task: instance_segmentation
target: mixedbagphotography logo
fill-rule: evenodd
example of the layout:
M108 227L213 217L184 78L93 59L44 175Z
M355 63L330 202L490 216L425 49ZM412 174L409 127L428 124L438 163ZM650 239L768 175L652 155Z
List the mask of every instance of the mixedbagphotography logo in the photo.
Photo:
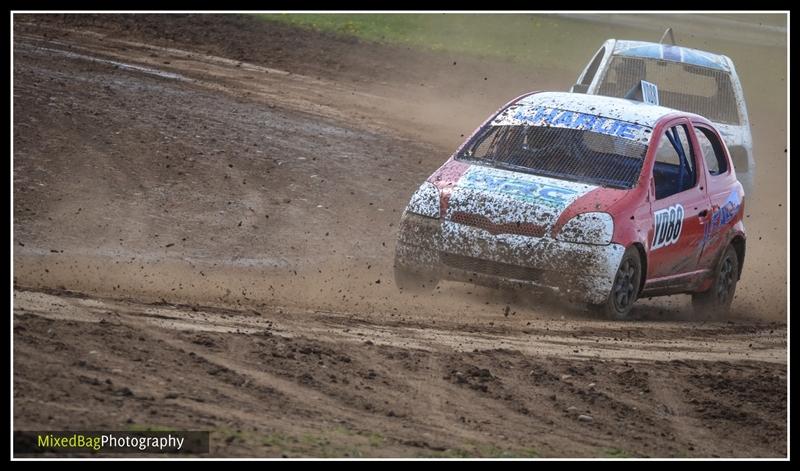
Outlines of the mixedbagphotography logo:
M23 454L104 453L179 454L204 454L209 452L209 432L205 431L16 431L14 435L14 454Z

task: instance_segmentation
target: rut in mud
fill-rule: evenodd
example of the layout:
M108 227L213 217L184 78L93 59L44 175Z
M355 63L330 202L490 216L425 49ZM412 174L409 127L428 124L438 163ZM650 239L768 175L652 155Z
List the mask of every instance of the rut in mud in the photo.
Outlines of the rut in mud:
M17 378L16 420L34 427L65 428L165 427L213 429L212 453L222 455L299 456L613 456L621 453L638 456L774 456L785 446L786 385L784 327L773 324L734 323L698 326L687 339L675 340L686 329L676 324L620 327L610 323L550 322L497 321L479 330L474 323L446 322L431 328L410 322L375 323L356 314L275 309L241 311L140 304L19 291L15 300L15 351Z
M106 18L15 15L14 26L14 429L126 429L152 426L211 430L214 456L786 456L786 388L785 223L770 188L749 209L753 239L734 317L725 321L694 317L684 296L642 301L637 322L609 323L595 319L581 308L522 294L444 282L431 296L400 296L392 281L391 264L399 216L413 191L487 115L515 93L537 88L566 89L574 72L529 70L505 63L507 74L489 87L483 81L498 65L459 56L459 76L451 77L453 57L357 42L234 16ZM762 156L781 151L779 124L753 130ZM753 116L769 115L751 100Z

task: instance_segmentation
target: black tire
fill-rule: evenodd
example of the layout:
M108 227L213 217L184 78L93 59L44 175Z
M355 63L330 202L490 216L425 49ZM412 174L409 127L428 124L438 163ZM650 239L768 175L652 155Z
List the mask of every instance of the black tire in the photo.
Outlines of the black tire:
M709 315L714 317L727 315L730 310L730 306L734 297L735 291L739 276L739 260L737 252L731 244L726 249L719 261L715 270L711 288L705 292L692 294L692 302L695 313L702 315Z
M618 268L609 296L603 304L592 306L592 310L599 312L607 318L615 320L625 320L629 319L633 305L637 299L642 278L642 261L638 250L634 247L630 247L625 252Z
M431 275L426 275L418 272L412 271L404 267L395 265L394 270L394 274L395 284L400 291L409 293L420 294L428 293L434 290L438 283L438 279Z

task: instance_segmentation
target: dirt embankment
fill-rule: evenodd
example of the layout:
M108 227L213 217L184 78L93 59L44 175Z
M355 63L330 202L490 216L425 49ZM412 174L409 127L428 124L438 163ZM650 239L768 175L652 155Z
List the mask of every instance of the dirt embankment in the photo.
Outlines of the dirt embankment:
M517 294L447 283L429 297L399 296L392 283L391 262L396 224L411 192L491 110L528 88L566 89L573 74L562 71L528 71L518 66L360 43L232 16L54 17L16 15L14 29L14 358L15 428L107 429L158 427L212 430L212 450L216 455L447 456L784 456L786 452L785 276L780 274L779 212L755 204L750 215L775 221L770 227L755 225L735 318L724 322L693 319L682 298L643 302L638 323L607 323L591 318L584 310ZM758 236L779 242L758 245Z

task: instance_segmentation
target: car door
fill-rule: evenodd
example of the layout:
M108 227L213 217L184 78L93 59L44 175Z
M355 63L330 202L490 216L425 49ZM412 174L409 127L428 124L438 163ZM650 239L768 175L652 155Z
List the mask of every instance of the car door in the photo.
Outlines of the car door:
M728 233L730 229L742 216L738 213L742 210L743 199L725 153L723 142L718 133L711 128L701 123L694 123L694 131L706 170L707 190L711 208L710 220L705 228L703 252L699 263L700 267L710 269L715 266L717 256L728 242Z
M687 281L697 269L703 246L704 229L709 218L710 203L706 191L704 168L692 138L692 127L686 118L678 118L667 123L653 141L657 143L651 177L651 199L652 222L649 232L647 278L649 283L672 285Z

